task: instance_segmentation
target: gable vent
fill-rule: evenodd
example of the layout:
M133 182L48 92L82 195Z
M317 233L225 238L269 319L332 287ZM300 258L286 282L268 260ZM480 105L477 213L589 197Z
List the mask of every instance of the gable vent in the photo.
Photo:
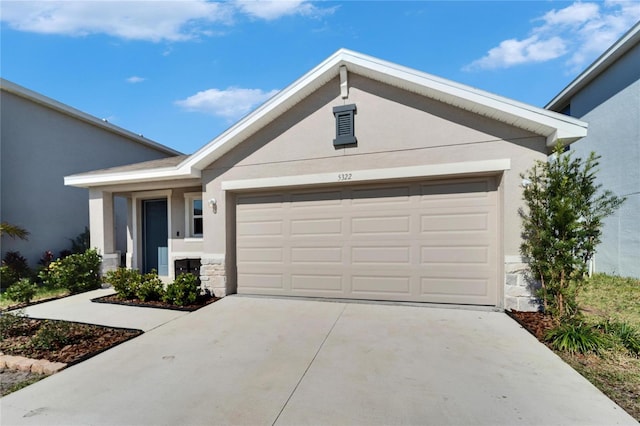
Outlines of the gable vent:
M336 137L333 141L334 146L338 147L340 146L357 144L357 140L355 136L354 125L354 117L356 110L355 104L347 105L332 108L336 123Z

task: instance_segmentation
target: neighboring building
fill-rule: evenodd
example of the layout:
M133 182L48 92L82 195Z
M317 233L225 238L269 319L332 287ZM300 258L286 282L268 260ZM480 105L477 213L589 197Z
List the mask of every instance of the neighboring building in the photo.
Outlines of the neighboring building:
M89 170L175 156L178 152L3 79L0 79L0 107L1 129L0 133L1 189L0 220L24 228L30 232L28 241L14 240L5 236L1 243L2 257L8 251L18 251L28 259L30 266L35 267L44 252L49 249L56 254L70 247L70 240L82 233L89 224L89 207L87 203L87 190L64 186L64 176ZM126 251L126 202L117 199L116 217L118 248Z
M570 147L578 156L586 158L592 150L601 156L598 178L604 189L608 189L627 200L617 212L605 221L602 241L594 258L594 271L640 278L640 23L638 23L554 98L545 108L579 118L589 123L589 136Z
M586 124L576 119L541 109L358 53L340 50L191 156L65 177L66 184L90 189L91 242L105 254L114 253L112 202L114 196L127 198L129 207L127 265L145 271L156 267L167 280L175 275L176 260L182 269L201 261L200 273L203 284L219 296L236 293L468 304L523 309L536 308L522 275L523 266L519 251L521 229L518 208L522 206L520 173L546 157L559 138L569 143L586 135Z

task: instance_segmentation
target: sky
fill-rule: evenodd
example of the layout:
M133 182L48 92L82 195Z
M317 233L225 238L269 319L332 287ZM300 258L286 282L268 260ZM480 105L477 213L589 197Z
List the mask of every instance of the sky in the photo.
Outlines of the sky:
M0 76L15 83L187 154L196 151L277 92L296 80L339 49L346 48L533 105L541 108L640 19L640 1L597 1L243 1L119 1L95 0L73 1L1 1L0 6Z

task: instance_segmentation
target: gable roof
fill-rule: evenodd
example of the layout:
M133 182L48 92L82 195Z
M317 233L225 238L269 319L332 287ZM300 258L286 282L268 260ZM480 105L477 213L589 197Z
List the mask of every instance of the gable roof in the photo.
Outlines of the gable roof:
M345 49L341 49L283 90L176 166L174 172L169 178L189 178L199 176L201 170L241 143L328 82L339 75L341 66L345 66L347 71L440 101L529 131L547 138L547 146L553 146L558 139L563 139L567 144L587 135L587 124L577 119L549 111L480 90L419 71ZM126 176L121 175L122 180L117 181L107 174L77 175L65 178L65 184L80 186L95 186L107 181L101 180L101 176L111 183L155 180L152 171L148 170Z
M134 142L156 150L169 155L180 155L180 152L115 125L62 103L0 77L0 90L9 93L45 107L56 111L104 130L126 138Z
M556 111L563 109L570 101L574 95L606 70L612 64L634 47L640 43L640 22L638 22L626 33L580 74L545 106L545 109Z

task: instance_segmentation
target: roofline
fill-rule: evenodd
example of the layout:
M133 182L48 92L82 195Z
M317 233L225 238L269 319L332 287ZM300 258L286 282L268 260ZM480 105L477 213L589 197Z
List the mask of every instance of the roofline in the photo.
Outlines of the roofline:
M127 138L137 143L170 155L182 155L183 153L166 146L108 122L86 113L48 97L0 77L0 89L7 92L33 102L89 124L107 131Z
M548 103L544 108L550 110L556 111L565 107L572 97L580 90L596 78L610 66L640 42L640 22L638 22L599 57Z
M278 116L280 112L292 107L309 93L338 75L340 66L346 65L349 72L354 72L393 85L399 81L407 82L416 92L450 104L471 109L473 105L483 105L486 109L498 112L509 117L508 122L517 127L523 126L525 122L534 122L548 127L547 146L552 147L560 140L570 143L585 136L587 132L587 124L575 118L549 111L416 70L346 49L340 49L324 61L283 90L278 93L244 118L183 161L178 168L202 168L219 158L235 146Z
M102 174L77 174L64 177L64 185L87 188L106 185L132 183L158 181L182 179L199 178L201 175L200 171L185 172L184 170L179 170L175 167L164 167L139 171L117 172L110 172Z

